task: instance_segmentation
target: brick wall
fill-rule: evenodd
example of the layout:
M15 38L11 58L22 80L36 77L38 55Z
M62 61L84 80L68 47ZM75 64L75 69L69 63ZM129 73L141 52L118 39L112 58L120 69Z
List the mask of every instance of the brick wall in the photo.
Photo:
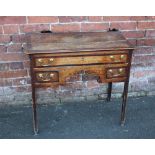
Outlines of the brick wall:
M22 45L25 41L25 33L35 31L47 30L51 30L55 32L66 32L71 31L75 32L96 31L106 31L110 28L116 28L120 30L123 34L136 48L134 52L131 73L129 92L129 96L154 95L155 93L155 16L88 16L71 16L73 17L68 16L60 17L56 16L50 17L37 17L15 16L9 17L5 16L1 16L0 19L0 104L30 104L31 96L31 90L29 70L29 58L25 55L21 49ZM95 77L88 75L83 75L79 74L69 78L66 86L61 86L56 89L46 89L46 95L42 90L38 90L38 100L42 103L59 103L65 101L72 101L89 100L104 99L106 95L107 84L98 84ZM118 84L114 84L113 97L120 97L122 89L122 83Z

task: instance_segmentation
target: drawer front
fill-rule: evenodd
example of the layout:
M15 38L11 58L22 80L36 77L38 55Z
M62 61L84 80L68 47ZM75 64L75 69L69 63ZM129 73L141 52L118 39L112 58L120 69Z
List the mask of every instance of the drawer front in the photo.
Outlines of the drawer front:
M120 63L127 62L128 60L128 55L126 54L122 54L118 55L108 55L102 56L104 55L98 56L86 56L70 57L43 57L35 58L35 67L43 67L64 65L72 65L89 64L106 63Z
M127 75L127 69L124 67L121 67L117 68L108 68L106 71L106 78L108 79L122 77L126 77Z
M59 82L59 73L56 71L38 71L36 72L35 73L35 81L38 82Z

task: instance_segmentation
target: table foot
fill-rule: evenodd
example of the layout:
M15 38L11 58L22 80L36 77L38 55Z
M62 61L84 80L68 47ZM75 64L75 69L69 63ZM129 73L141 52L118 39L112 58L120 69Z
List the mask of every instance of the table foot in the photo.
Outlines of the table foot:
M125 121L121 121L121 126L123 127L125 125Z
M34 136L37 136L38 134L38 130L34 130Z

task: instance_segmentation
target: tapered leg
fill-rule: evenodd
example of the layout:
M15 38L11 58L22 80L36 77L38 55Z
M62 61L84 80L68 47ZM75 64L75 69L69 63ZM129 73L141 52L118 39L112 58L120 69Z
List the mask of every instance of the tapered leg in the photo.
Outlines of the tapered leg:
M129 81L127 80L124 84L124 89L122 99L122 103L121 116L121 125L123 126L125 122L125 118L126 108L127 101L128 89Z
M34 134L37 135L38 131L38 126L37 115L36 102L35 91L35 87L32 86L32 102L33 116L33 124Z
M112 82L109 82L108 84L108 88L107 101L110 101L111 99L112 86Z

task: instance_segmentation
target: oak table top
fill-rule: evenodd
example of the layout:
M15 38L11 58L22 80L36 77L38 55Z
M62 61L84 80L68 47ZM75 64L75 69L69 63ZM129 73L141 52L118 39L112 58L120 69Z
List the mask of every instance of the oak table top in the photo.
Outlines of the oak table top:
M117 50L133 49L133 48L130 44L123 36L120 32L73 32L71 33L48 33L50 34L42 33L30 33L26 35L27 45L26 43L25 49L27 54L44 53L54 53L73 52L92 51L103 50L107 51L114 50L114 52L117 52Z

